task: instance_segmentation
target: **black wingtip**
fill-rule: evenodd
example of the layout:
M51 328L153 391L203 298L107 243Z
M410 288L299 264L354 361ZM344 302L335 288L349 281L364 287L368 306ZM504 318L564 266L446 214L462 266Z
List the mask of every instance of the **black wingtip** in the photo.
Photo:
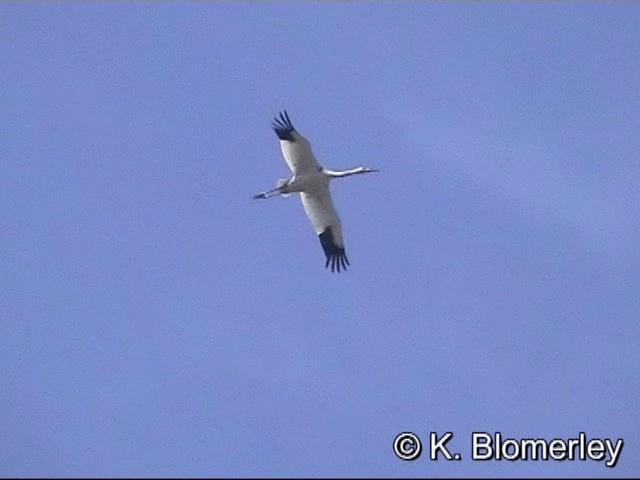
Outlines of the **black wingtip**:
M329 268L331 265L331 271L340 273L341 271L346 271L349 264L349 262L344 248L337 245L334 241L332 232L330 227L327 227L319 236L320 242L325 254L326 258L325 268Z
M276 134L280 140L287 141L295 141L295 140L292 134L295 130L293 126L286 110L279 113L279 119L277 115L272 122L272 126Z

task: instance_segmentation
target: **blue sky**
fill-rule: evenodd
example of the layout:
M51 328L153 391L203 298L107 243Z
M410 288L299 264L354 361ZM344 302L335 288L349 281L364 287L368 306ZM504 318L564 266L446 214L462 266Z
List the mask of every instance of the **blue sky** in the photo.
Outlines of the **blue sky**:
M0 4L0 139L1 271L4 287L0 292L0 475L37 476L569 476L590 477L636 475L640 468L639 364L640 316L638 237L640 233L640 5L633 3L325 3L28 3ZM250 198L289 174L269 122L284 107L325 166L338 169L364 165L382 169L380 174L334 181L332 192L343 223L350 270L339 275L325 271L323 252L296 197L257 202ZM627 442L614 470L598 462L472 462L469 437L473 431L500 431L506 437L622 438ZM452 431L461 462L399 461L391 450L395 434L409 430L428 440L428 433Z

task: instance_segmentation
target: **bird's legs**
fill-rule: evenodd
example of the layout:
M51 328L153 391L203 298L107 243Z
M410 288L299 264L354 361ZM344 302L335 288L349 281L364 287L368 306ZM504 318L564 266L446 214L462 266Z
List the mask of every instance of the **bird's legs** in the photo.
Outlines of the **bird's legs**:
M282 186L267 192L262 192L257 194L252 197L254 199L263 199L270 198L270 197L278 195L282 195L282 190L281 192Z

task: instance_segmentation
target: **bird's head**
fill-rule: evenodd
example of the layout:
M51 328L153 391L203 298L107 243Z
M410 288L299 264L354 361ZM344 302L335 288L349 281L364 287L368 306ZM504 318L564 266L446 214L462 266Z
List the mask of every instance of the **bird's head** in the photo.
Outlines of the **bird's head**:
M363 173L373 173L380 172L380 170L378 169L374 169L366 167L361 167L362 174Z

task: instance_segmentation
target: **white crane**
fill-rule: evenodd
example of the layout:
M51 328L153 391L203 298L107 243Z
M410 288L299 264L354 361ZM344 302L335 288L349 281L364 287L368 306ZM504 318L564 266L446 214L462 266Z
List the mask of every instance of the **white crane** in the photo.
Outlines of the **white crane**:
M345 252L341 223L330 195L329 184L331 179L379 171L379 170L361 167L343 171L337 171L326 169L319 165L312 152L310 143L294 128L286 111L274 119L273 126L275 132L279 139L283 157L294 175L290 180L282 179L278 180L276 188L270 191L257 194L253 199L264 199L279 195L287 195L293 193L300 193L301 200L305 211L311 222L313 228L318 235L326 257L326 269L330 264L332 272L346 269L349 262Z

